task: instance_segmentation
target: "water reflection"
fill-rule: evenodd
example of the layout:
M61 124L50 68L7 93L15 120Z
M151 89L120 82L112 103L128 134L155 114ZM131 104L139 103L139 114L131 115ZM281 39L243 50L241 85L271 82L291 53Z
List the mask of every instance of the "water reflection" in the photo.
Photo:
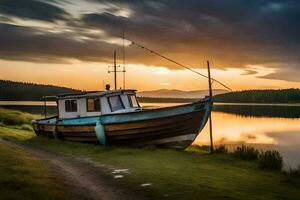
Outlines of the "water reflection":
M212 112L213 126L213 137L215 144L225 144L232 149L241 144L246 144L261 149L275 149L280 151L284 158L286 164L290 167L295 167L300 164L300 118L289 118L267 117L246 116L244 115L232 114L221 112ZM207 124L204 129L194 142L194 144L202 145L205 144L209 144L209 132Z
M299 123L300 119L279 118L261 117L247 117L235 114L231 114L220 112L212 112L213 126L214 130L215 142L220 143L225 143L240 142L251 143L274 144L278 144L281 138L275 137L275 133L288 132L295 132L300 131ZM207 135L207 126L203 131L203 135ZM199 139L198 142L205 142Z

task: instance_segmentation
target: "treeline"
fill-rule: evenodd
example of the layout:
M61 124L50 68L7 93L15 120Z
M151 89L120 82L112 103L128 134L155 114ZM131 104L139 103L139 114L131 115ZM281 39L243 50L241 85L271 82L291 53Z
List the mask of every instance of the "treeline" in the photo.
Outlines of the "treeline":
M80 92L80 90L77 90L69 88L50 85L44 85L31 83L21 82L17 82L6 80L0 80L0 100L3 101L36 101L41 100L41 96L46 96L55 95L63 93L71 93Z
M279 90L249 90L233 92L223 94L215 95L214 97L214 101L216 102L237 103L300 103L300 89L281 89Z
M36 101L41 100L41 96L48 96L60 94L65 93L71 93L82 92L79 90L69 88L50 85L46 85L31 83L21 82L17 82L6 80L0 80L0 101ZM300 89L282 89L280 90L249 90L233 92L215 95L213 100L216 102L239 103L300 103ZM149 103L183 103L194 102L198 100L193 98L167 98L145 97L138 97L140 102Z
M214 104L213 109L213 111L215 111L233 114L242 116L247 117L270 117L275 118L273 117L284 118L300 118L300 106L295 105L295 106L289 105L291 106L282 106L274 105L262 106L242 104L243 105L236 105L228 104L222 105Z

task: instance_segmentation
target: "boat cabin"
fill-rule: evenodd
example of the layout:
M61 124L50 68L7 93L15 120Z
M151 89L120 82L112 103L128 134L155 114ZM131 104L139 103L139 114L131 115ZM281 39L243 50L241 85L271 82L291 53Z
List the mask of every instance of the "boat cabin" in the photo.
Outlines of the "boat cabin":
M60 95L53 97L45 97L44 100L48 99L55 98L57 104L58 112L58 118L62 119L83 117L98 116L106 114L114 113L131 112L141 110L138 100L137 101L135 90L110 90L112 91L94 92L88 92L72 94L68 94Z

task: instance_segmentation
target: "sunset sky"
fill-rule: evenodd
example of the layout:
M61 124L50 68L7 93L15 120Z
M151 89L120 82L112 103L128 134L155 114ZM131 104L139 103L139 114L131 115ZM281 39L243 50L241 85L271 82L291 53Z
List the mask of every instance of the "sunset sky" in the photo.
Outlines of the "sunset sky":
M206 60L210 60L212 69L212 76L235 90L248 89L283 88L300 87L300 0L228 0L224 1L216 0L162 0L158 1L146 0L109 1L101 0L0 0L0 79L13 80L58 85L88 90L103 90L103 83L113 83L113 75L107 73L108 65L112 65L113 51L117 50L118 64L122 65L122 32L124 27L126 37L175 60L206 75ZM126 87L141 90L168 89L194 90L207 88L207 80L132 45L129 41L125 39L126 59ZM118 73L118 84L122 86L122 74ZM214 83L213 88L223 88L219 85Z

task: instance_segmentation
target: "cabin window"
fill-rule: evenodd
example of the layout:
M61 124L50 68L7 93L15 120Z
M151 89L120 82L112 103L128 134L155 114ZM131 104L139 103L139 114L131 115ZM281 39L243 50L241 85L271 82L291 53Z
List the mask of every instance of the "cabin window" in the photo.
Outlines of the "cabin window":
M65 111L68 112L77 112L77 100L66 100L65 103Z
M125 108L121 99L119 95L115 96L108 97L109 102L110 106L112 112L123 109Z
M131 95L128 95L129 102L131 107L139 107L139 105L135 95L133 94L129 94Z
M87 112L100 112L100 106L101 108L100 103L100 99L98 98L88 98L87 101Z

